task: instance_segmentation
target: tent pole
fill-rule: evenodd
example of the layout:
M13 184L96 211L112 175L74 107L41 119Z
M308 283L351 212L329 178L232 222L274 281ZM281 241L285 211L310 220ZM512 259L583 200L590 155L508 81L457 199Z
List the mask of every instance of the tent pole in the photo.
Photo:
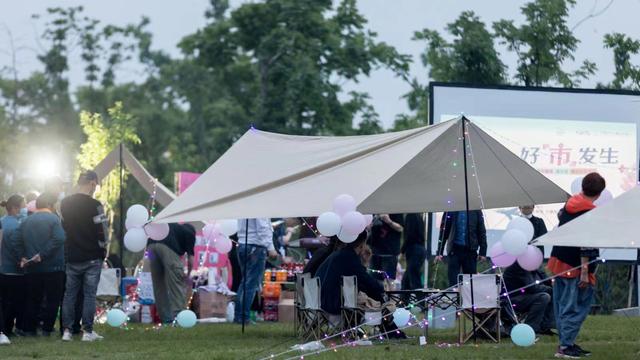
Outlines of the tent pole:
M246 299L247 264L248 254L248 232L249 220L247 217L245 224L245 239L244 246L245 244L244 255L243 273L242 276L243 281L242 285L243 289L243 294L241 303L242 321L242 334L244 334L245 330L246 315L244 310Z
M119 145L119 161L120 165L119 172L119 206L120 218L119 216L120 238L119 245L118 249L120 261L123 261L124 249L123 250L124 244L124 231L125 233L124 224L124 219L125 215L124 212L123 189L124 176L123 153L123 146L122 141Z
M468 175L467 164L466 124L467 119L462 115L462 129L463 151L464 178L465 190L465 201L466 223L466 238L467 244L469 244L470 238L470 230L469 207ZM470 273L471 303L472 301L472 315L473 333L474 343L477 343L477 341L475 311L474 288L473 283L473 273Z

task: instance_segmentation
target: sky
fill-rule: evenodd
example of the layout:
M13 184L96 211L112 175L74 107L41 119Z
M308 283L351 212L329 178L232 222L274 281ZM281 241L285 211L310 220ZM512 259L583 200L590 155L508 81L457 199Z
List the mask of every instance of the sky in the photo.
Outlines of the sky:
M204 13L208 6L208 0L119 0L99 1L59 0L40 0L36 1L13 1L4 3L0 18L0 68L11 64L10 38L13 40L20 77L25 76L40 66L35 56L43 50L36 39L43 29L42 22L31 18L31 14L43 14L47 7L63 7L83 5L87 15L105 23L121 25L138 22L143 15L151 19L149 29L154 35L153 46L178 57L179 53L176 45L183 36L194 32L205 25ZM399 52L411 55L414 60L411 70L411 77L417 78L422 83L428 83L428 71L420 63L419 56L426 44L410 40L414 32L425 28L441 31L463 11L472 9L488 26L499 19L512 19L518 24L524 21L519 9L528 1L514 0L358 0L358 6L361 12L369 21L369 28L378 33L378 39L394 46ZM608 33L621 32L635 39L640 39L640 28L637 24L637 16L640 12L640 0L580 0L570 13L569 26L573 27L591 14L596 14L607 8L602 14L584 21L574 30L575 36L581 41L575 54L577 64L566 64L565 70L574 70L585 58L596 63L599 68L595 76L581 85L592 89L599 82L611 82L613 71L613 57L611 51L603 48L603 36ZM409 85L386 70L378 70L368 78L362 78L356 83L345 83L345 91L355 90L368 92L384 126L389 128L397 114L408 113L406 102L401 96L409 91ZM140 69L130 65L122 68L119 74L119 80L136 80L141 78ZM82 67L71 64L70 79L73 86L83 82ZM509 66L512 73L516 63L516 58L499 47L502 61ZM231 0L232 7L248 1Z

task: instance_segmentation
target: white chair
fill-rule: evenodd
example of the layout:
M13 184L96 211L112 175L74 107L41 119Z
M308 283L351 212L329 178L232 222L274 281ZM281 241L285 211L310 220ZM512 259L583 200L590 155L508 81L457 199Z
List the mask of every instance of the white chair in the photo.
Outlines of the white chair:
M313 278L307 278L302 280L303 286L304 301L303 310L305 326L306 330L304 336L306 340L314 339L319 340L323 338L327 333L331 331L332 327L329 321L329 316L321 309L321 289L320 280L317 276Z
M296 274L295 293L294 304L295 308L294 325L296 336L303 336L306 332L306 324L304 314L304 281L310 279L311 277L310 273L304 273L302 274Z
M98 284L96 296L99 297L120 297L120 288L121 278L120 269L116 268L101 269L100 279Z
M496 274L461 274L459 277L460 305L459 318L459 343L463 344L474 336L474 328L467 329L466 321L471 320L475 325L475 334L481 333L494 342L500 343L500 314L501 310L500 301L500 277Z
M376 326L381 325L382 313L381 311L365 311L358 306L358 291L357 276L342 276L341 296L342 308L342 323L345 331L353 328L359 325ZM357 335L355 330L349 332L354 337Z

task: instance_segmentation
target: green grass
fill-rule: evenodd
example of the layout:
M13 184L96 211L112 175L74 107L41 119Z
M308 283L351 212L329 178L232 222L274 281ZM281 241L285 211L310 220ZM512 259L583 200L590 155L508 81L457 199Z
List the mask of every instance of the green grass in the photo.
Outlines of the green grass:
M170 328L166 327L159 330L150 330L148 326L138 325L131 326L129 330L116 329L100 326L96 330L105 336L105 340L98 343L81 343L77 337L72 343L63 343L57 338L15 339L11 346L0 348L0 359L213 359L255 359L283 351L299 341L292 336L292 327L288 325L262 323L247 328L246 334L242 335L239 326L228 324L199 325L191 329ZM452 330L431 331L428 346L418 346L418 331L413 329L408 333L416 338L403 341L389 341L371 346L340 349L336 352L330 351L316 356L305 356L305 359L458 359L552 359L557 343L555 338L544 337L535 345L529 348L518 348L505 338L501 344L480 343L476 346L468 345L459 347L443 348L433 345L434 342L455 342L456 336ZM594 353L591 359L640 359L640 318L630 318L607 316L594 316L587 320L578 339L580 344ZM288 357L298 355L292 351Z

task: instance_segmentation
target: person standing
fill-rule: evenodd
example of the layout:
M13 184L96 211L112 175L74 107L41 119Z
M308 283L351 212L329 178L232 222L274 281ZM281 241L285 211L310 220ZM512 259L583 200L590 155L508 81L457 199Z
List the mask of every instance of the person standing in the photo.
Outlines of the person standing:
M273 229L269 218L256 218L254 219L238 219L238 245L237 250L238 258L242 274L242 279L239 285L236 297L236 302L234 318L235 323L249 322L250 308L263 277L267 256L275 260L278 256L273 243Z
M412 213L406 215L405 219L404 234L404 241L400 252L405 256L406 264L406 270L402 280L402 290L409 290L422 288L423 284L421 278L421 271L427 256L427 251L425 247L425 232L426 230L424 218L424 214L420 213Z
M400 252L402 232L403 232L404 218L403 214L381 214L373 221L375 222L372 226L370 244L373 254L371 261L371 269L384 272L388 278L395 280L396 276L398 259Z
M592 354L575 343L582 324L589 314L594 297L595 275L596 265L594 261L599 255L599 249L574 247L554 246L547 267L556 277L553 284L553 302L560 342L555 356L562 358L575 358ZM599 198L606 185L605 179L596 172L585 175L582 181L582 192L570 198L558 214L559 227L595 208L594 202Z
M53 329L63 292L64 272L64 250L65 234L59 217L53 213L58 198L53 194L45 193L37 197L35 213L23 220L13 235L19 250L20 258L20 267L24 269L27 295L24 317L24 331L26 335L35 336L40 308L44 298L44 310L42 314L42 336L49 336Z
M27 210L24 198L20 195L15 194L11 196L5 201L0 204L6 209L7 214L0 219L0 226L2 233L0 247L0 307L1 311L0 318L4 318L0 323L0 332L9 337L13 332L15 327L17 333L22 331L23 314L26 292L25 292L23 271L19 268L20 257L19 250L15 242L13 234L18 228L21 222L26 216ZM0 344L7 341L0 336Z
M449 286L454 286L458 284L458 274L473 274L477 273L477 260L485 261L486 257L487 246L486 231L483 214L480 210L474 210L468 212L464 211L444 213L440 229L439 243L436 261L442 261L443 257L443 253L446 245L448 260L448 272Z
M191 224L184 224L170 223L169 228L169 233L166 238L160 241L149 240L148 246L150 265L155 301L159 315L163 323L172 323L180 311L185 309L186 301L186 292L184 266L181 257L186 254L187 258L187 269L189 274L193 268L196 229Z
M75 319L75 309L79 294L82 288L83 301L82 308L82 326L83 332L82 341L95 341L104 338L94 331L93 326L96 308L96 294L104 258L106 254L106 233L107 219L101 203L92 197L99 182L97 174L93 171L85 171L78 177L77 188L78 192L63 199L60 208L63 221L63 225L67 235L66 250L67 259L66 270L66 289L64 293L62 315L63 341L72 341L72 329Z

